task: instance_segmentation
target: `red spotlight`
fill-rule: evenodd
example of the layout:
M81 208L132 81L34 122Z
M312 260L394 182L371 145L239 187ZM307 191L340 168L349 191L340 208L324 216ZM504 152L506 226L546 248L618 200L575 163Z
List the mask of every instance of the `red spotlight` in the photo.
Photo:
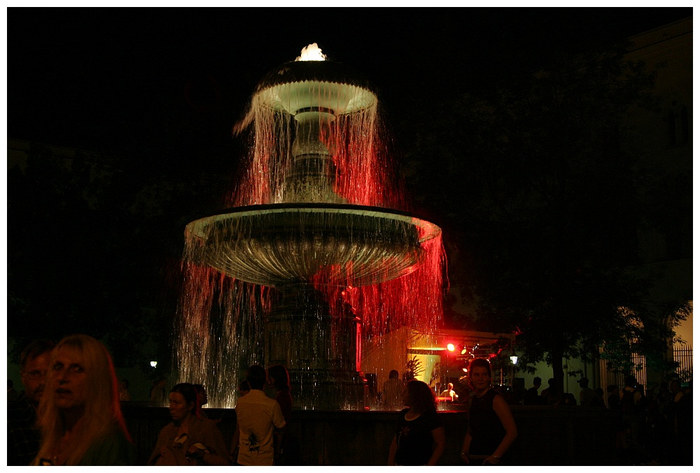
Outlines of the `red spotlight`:
M454 352L455 348L455 345L451 343L448 343L447 346L447 350L451 352Z

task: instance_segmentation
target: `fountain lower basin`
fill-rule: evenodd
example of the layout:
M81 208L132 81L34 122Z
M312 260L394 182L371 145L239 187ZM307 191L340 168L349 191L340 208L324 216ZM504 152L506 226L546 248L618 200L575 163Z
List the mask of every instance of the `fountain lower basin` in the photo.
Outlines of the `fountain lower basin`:
M421 244L439 235L441 228L429 222L391 209L351 205L298 203L300 204L277 204L241 207L196 220L187 225L187 234L196 241L191 256L193 261L208 265L233 278L260 285L277 286L297 282L320 282L324 284L360 286L379 283L409 274L421 260L423 251Z

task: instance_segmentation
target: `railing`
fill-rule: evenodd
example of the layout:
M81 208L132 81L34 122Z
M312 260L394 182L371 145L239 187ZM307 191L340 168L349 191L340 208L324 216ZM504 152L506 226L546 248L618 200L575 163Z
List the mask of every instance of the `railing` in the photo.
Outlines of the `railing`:
M675 372L679 377L681 381L689 381L692 377L692 348L685 344L674 344L673 351L673 355L674 361L678 363L678 365Z
M685 344L676 343L673 347L673 359L678 365L675 369L675 373L682 383L692 380L692 347ZM647 389L647 367L646 358L642 355L632 353L631 360L633 364L632 373L639 384L644 385ZM606 370L604 384L614 384L620 387L624 386L625 373L617 372ZM601 365L602 370L605 365Z
M632 374L637 382L645 387L645 391L648 388L647 383L647 369L646 358L642 355L633 353L630 359L632 366L631 373L626 373L607 369L605 362L603 361L601 365L601 375L603 378L601 381L601 385L604 389L609 385L615 385L620 389L625 386L625 378L627 374Z
M634 353L631 355L631 360L633 364L633 373L638 383L643 385L645 389L645 393L648 388L647 377L647 367L646 356ZM624 386L624 383L621 385Z

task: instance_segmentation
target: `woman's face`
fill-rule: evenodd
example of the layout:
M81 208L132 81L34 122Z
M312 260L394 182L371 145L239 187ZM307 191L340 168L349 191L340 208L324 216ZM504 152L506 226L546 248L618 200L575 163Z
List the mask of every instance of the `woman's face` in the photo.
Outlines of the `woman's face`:
M178 422L183 420L189 415L192 410L194 406L194 402L187 402L182 394L178 392L170 392L169 395L169 410L171 417L173 421Z
M478 366L471 369L470 378L473 388L477 391L481 391L487 389L490 385L491 381L491 377L487 368Z
M89 390L87 379L88 374L85 368L82 355L76 350L68 347L59 347L56 352L53 363L51 367L51 381L50 392L54 397L54 404L59 409L71 409L84 407L87 400Z

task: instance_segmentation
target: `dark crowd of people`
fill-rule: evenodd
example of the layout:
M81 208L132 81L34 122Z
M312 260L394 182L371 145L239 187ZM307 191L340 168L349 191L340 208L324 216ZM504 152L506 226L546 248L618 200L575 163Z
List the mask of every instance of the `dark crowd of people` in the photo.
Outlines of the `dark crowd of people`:
M136 465L136 451L121 411L121 402L131 400L127 379L118 382L110 354L102 343L87 335L70 335L56 344L42 340L31 343L20 355L20 372L24 389L20 394L8 382L8 465ZM201 407L207 403L205 387L199 384L179 383L167 390L165 377L155 380L150 395L151 402L168 404L171 421L160 431L147 465L199 466L210 465L299 465L300 441L288 429L293 405L289 375L284 366L263 367L252 364L237 389L236 424L231 445L226 444L216 421L208 419ZM609 410L615 413L616 445L622 464L649 465L692 465L692 390L674 379L667 387L647 394L633 377L627 377L624 387L608 386L607 398L600 390L589 389L586 377L580 380L579 402L572 396L557 392L553 382L540 393L541 379L535 378L534 385L521 396L523 405L578 405ZM388 410L404 408L397 414L396 429L388 449L388 465L436 465L443 454L446 445L445 430L437 411L438 396L426 383L413 379L399 380L398 371L392 370L382 389L382 405ZM490 363L482 358L470 362L466 379L470 390L468 397L469 412L467 430L459 455L465 464L509 465L509 449L519 434L510 407L514 398L492 386ZM453 400L460 398L449 383L441 397ZM274 398L263 390L274 387Z
M628 376L622 389L618 391L616 385L608 388L608 407L617 413L617 430L616 447L623 464L644 465L692 465L692 421L693 417L691 384L683 388L679 380L671 380L668 384L649 392L645 392L644 388L636 382L634 377Z
M123 466L137 464L136 450L122 414L121 403L131 399L128 380L118 380L110 354L102 343L89 335L70 335L56 344L44 340L32 342L21 354L20 369L24 391L18 394L8 382L8 465L104 465ZM151 402L168 404L171 421L160 431L146 465L196 466L213 465L249 465L254 466L299 464L299 441L287 431L293 405L288 371L280 364L267 369L252 364L238 387L235 429L231 445L227 446L215 420L208 419L201 407L207 403L205 386L180 382L167 391L165 378L155 380L150 393ZM436 396L428 385L418 380L398 381L398 372L394 372L385 386L387 407L406 406L397 416L397 430L388 449L388 463L394 465L435 465L443 454L446 444L444 427L436 411ZM492 390L490 364L484 360L474 360L472 374L475 396L462 454L465 463L500 464L517 434L512 414L501 395ZM275 398L268 396L263 389L267 386L274 387Z
M572 393L558 393L553 379L548 379L548 387L538 394L541 383L540 377L534 378L532 387L525 392L523 398L523 405L578 406L611 410L615 420L615 447L620 463L626 465L692 465L692 383L688 383L684 389L679 379L673 379L645 393L644 386L638 383L634 376L628 375L624 381L624 386L608 385L605 394L602 389L591 389L587 378L581 378L578 383L581 387L578 402Z

